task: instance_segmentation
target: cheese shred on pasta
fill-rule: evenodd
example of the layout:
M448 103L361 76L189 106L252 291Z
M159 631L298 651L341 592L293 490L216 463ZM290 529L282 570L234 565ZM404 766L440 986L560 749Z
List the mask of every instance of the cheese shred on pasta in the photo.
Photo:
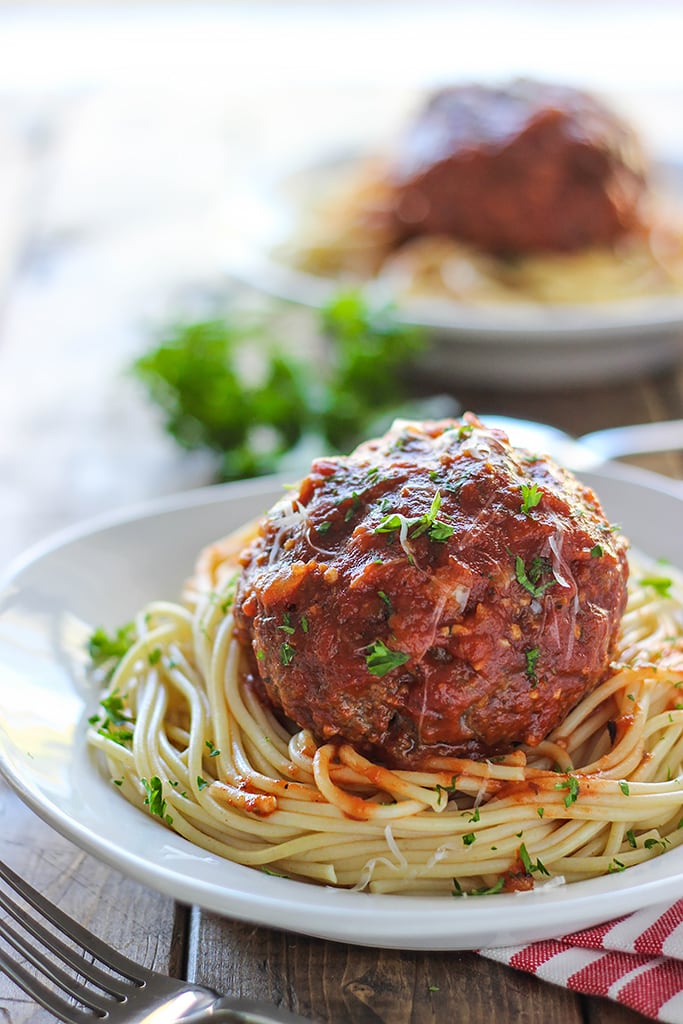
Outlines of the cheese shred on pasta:
M629 596L618 652L609 677L582 701L542 744L492 759L434 758L427 770L389 770L366 759L345 742L318 744L309 732L286 729L247 681L243 653L233 635L231 567L219 559L195 579L182 604L152 602L134 620L134 643L117 664L98 715L92 718L88 739L126 799L193 843L237 863L305 880L380 893L451 894L493 892L583 879L623 870L683 843L683 576L632 554Z

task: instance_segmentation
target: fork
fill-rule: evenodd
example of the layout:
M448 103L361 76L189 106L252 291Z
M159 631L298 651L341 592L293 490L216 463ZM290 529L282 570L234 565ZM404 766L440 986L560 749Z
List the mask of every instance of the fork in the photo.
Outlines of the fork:
M0 879L6 884L0 888L0 906L9 917L0 917L0 939L13 948L14 954L0 944L0 969L37 1002L67 1024L153 1024L285 1024L308 1024L303 1018L287 1010L258 1001L222 996L209 988L168 977L139 965L116 951L54 905L0 860ZM12 890L40 915L43 921L28 912L6 889ZM37 974L33 973L14 953L33 966Z

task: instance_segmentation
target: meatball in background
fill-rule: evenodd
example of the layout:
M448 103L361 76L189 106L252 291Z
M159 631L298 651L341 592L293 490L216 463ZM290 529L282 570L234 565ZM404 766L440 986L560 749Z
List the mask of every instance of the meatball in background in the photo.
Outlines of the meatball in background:
M646 166L636 133L598 98L572 87L521 80L499 89L476 84L450 87L434 94L398 143L387 177L393 190L393 227L399 242L421 235L447 235L499 257L546 251L566 252L593 246L608 246L640 225L640 205L646 191Z

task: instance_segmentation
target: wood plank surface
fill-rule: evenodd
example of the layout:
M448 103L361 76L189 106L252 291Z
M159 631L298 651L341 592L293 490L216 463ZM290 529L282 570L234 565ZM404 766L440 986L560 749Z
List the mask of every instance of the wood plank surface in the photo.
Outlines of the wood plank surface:
M0 858L35 887L96 934L138 962L167 974L183 976L187 912L186 908L122 875L84 852L53 830L24 805L0 777ZM54 1016L37 1006L0 972L0 1024L54 1024Z
M211 913L194 910L189 966L197 979L218 978L225 989L238 989L240 993L282 1002L320 1024L420 1024L430 1022L437 1024L491 1024L494 1010L500 1020L523 1021L527 1024L579 1024L583 1021L580 997L559 988L544 985L539 999L539 983L523 973L487 961L470 952L429 953L373 949L313 939L227 921Z

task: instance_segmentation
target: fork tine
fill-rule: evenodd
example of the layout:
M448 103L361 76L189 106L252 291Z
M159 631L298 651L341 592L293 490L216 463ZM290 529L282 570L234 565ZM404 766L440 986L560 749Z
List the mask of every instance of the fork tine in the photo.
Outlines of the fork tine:
M37 979L34 975L12 959L0 947L0 968L22 989L38 1003L67 1024L92 1024L94 1019L92 1014L80 1010L72 1004L67 1004L60 996Z
M124 977L139 985L145 984L153 973L118 952L70 917L44 897L0 860L0 877L47 920L69 938L102 963ZM68 947L63 947L74 959L72 966L79 970L83 967L98 970L90 962L81 957ZM101 972L103 976L101 980L113 982L119 981ZM50 933L45 933L55 943L59 941ZM128 986L120 982L124 993L128 991ZM24 924L24 918L13 915L20 923ZM111 989L117 994L121 994L119 989ZM38 935L39 940L43 941L42 935Z
M111 998L85 986L74 976L65 972L62 968L37 951L25 935L20 933L5 920L0 919L0 937L12 946L23 958L34 966L44 977L48 978L64 992L76 999L83 1005L91 1009L103 1012L113 1004ZM0 905L32 935L43 945L49 948L65 962L70 964L80 973L88 976L87 968L92 966L88 961L79 956L40 926L25 916L21 918L19 908L0 891ZM94 968L108 982L110 977Z
M71 1006L67 1012L61 995L65 993L85 1007L104 1015L115 1006L126 1000L153 975L112 949L46 899L0 860L0 879L61 933L107 967L106 972L29 914L13 900L8 892L0 888L0 905L21 928L21 933L5 920L0 920L0 935L28 962L60 989L60 995L47 987L32 974L5 954L0 961L17 982L49 1009L53 1007L73 1015L75 1007ZM29 935L53 954L57 962L34 948ZM95 985L97 989L84 985L77 977L63 970L68 965L80 976ZM81 1020L93 1020L92 1016L85 1014ZM109 969L118 972L119 976L109 973Z

